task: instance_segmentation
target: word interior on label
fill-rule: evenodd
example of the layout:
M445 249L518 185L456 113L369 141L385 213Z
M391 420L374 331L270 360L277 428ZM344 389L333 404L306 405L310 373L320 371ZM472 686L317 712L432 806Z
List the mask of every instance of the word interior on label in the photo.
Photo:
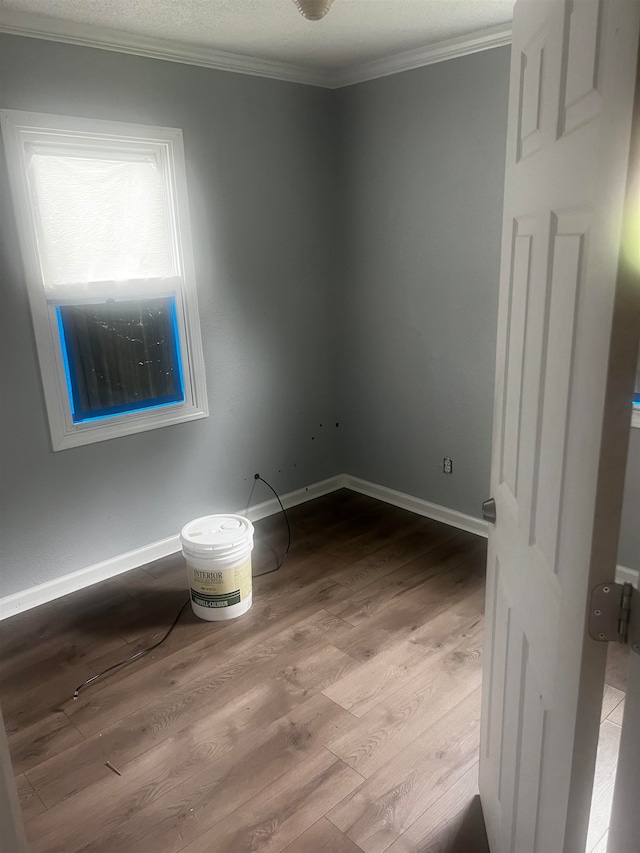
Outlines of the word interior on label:
M220 571L205 571L192 569L194 580L204 583L220 584L223 583L223 573Z

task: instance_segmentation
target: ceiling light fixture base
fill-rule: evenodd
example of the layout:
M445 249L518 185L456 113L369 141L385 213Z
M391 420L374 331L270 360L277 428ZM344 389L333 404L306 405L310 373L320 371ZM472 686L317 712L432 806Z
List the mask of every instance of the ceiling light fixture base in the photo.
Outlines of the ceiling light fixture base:
M326 16L330 9L334 0L293 0L300 13L308 20L312 21L316 21L320 20Z

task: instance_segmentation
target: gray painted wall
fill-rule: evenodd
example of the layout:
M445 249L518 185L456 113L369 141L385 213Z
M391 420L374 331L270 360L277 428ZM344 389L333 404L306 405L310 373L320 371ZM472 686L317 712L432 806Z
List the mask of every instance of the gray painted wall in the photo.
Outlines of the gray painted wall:
M489 491L495 349L510 49L501 48L355 86L337 92L342 147L341 168L343 231L349 235L345 256L347 288L342 298L341 406L348 473L477 517ZM640 570L640 430L632 430L621 530L619 563ZM453 475L442 474L442 457L453 458Z
M500 48L362 84L338 92L345 144L343 160L347 228L351 237L347 271L349 286L344 298L342 407L349 473L477 517L489 487L495 348L510 49ZM453 475L442 474L442 457L453 458Z
M341 392L344 450L348 473L477 517L489 492L494 370L510 49L500 48L337 91L341 137L342 230L350 236L345 253L347 290L343 293ZM631 434L620 541L619 564L640 570L640 429ZM442 457L453 458L453 475L442 474Z
M39 40L3 36L0 44L1 107L182 127L184 134L198 290L211 415L206 419L60 452L52 453L12 209L7 192L3 192L0 329L3 417L0 437L3 504L0 595L10 594L178 532L183 523L202 514L244 507L257 470L282 493L339 473L337 423L335 297L339 282L336 255L332 245L335 160L331 91ZM272 497L263 485L254 495L255 502Z
M1 36L0 71L4 84L0 106L183 127L211 415L208 419L57 453L52 453L12 211L7 193L2 193L0 352L3 412L0 427L2 518L0 595L6 595L173 534L191 517L244 506L257 470L283 493L343 471L475 516L488 492L509 49L492 50L335 92L49 42ZM640 430L632 434L619 562L640 568ZM444 454L454 459L454 475L440 473Z

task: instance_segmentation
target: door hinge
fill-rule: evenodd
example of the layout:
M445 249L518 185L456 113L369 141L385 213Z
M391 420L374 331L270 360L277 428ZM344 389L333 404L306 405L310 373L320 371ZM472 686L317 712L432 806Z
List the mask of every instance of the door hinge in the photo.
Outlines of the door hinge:
M640 653L640 607L638 603L639 594L630 583L608 583L599 585L593 588L591 594L588 629L591 638L598 641L628 644L633 651Z

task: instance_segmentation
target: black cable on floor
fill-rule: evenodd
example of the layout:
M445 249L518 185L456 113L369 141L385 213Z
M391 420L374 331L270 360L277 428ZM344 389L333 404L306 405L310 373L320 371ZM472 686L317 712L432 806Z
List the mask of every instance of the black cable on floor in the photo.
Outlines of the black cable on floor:
M190 597L181 607L172 624L162 638L157 642L145 649L138 651L127 658L105 669L99 673L87 679L76 688L73 695L74 701L78 698L80 691L110 672L143 657L160 646L170 636L186 607L190 602ZM271 490L277 499L286 522L288 538L286 550L280 562L272 569L253 575L253 577L259 577L276 572L282 567L289 552L291 544L291 530L287 514L278 494L272 486L258 474L254 474L254 482L260 480ZM253 494L253 488L250 498Z
M111 671L134 661L146 655L161 645L170 636L185 608L190 602L190 597L181 607L171 626L160 640L146 649L138 651L129 657L109 667L97 674L89 678L79 685L74 692L74 701L78 698L80 690L94 682Z
M278 501L281 510L286 522L288 539L286 549L281 561L277 564L275 568L253 575L253 577L259 577L276 572L281 568L285 561L291 546L291 530L290 525L286 511L278 494L272 486L258 474L254 474L254 482L259 480L262 482L272 491Z

